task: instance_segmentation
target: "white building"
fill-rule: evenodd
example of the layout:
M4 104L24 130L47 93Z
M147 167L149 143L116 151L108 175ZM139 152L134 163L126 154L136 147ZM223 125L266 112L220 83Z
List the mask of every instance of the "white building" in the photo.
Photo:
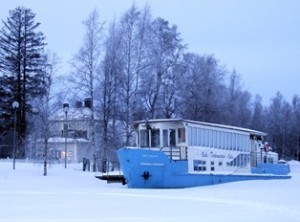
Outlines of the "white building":
M80 102L76 102L75 107L68 107L67 112L62 108L49 118L50 122L50 137L48 140L48 153L47 155L49 159L53 159L61 161L64 161L65 157L65 149L67 152L67 159L68 163L81 162L85 158L92 160L93 156L95 153L95 146L92 146L92 137L93 129L92 131L91 105L90 100L85 100L84 105ZM37 156L40 156L44 155L44 149L45 145L44 140L39 140L37 145L40 149L36 153ZM99 127L99 120L95 120L95 128Z

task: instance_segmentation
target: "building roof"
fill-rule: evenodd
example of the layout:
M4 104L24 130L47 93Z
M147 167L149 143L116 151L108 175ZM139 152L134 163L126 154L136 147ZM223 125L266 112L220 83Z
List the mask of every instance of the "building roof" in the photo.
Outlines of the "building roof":
M73 138L57 137L51 137L48 139L48 143L65 143L67 138L67 143L82 142L89 143L90 141L86 139L82 138ZM40 142L44 142L44 139L39 139L36 141Z

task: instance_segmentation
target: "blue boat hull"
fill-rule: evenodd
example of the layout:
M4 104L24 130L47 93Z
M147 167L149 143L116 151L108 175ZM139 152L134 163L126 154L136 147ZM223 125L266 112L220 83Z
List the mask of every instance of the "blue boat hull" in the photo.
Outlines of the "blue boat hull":
M271 167L261 165L251 171L255 174L219 174L215 173L211 174L207 173L188 173L188 163L186 160L174 161L169 159L167 155L162 152L145 149L132 149L122 148L118 150L118 156L123 173L129 188L183 188L232 182L238 181L249 180L283 179L288 179L292 177L284 174L290 173L288 165L279 164L275 164Z

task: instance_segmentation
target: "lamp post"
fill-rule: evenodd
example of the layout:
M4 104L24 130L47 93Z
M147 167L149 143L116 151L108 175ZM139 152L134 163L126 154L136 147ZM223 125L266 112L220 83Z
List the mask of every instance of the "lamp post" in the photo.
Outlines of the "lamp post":
M16 112L19 107L19 103L16 101L15 100L12 104L12 107L14 111L14 124L13 139L13 170L15 170L15 166L16 152L16 120L17 122Z
M68 121L67 117L69 108L69 104L68 103L64 103L63 105L63 109L65 113L65 119L66 121L64 129L65 133L65 156L64 154L65 160L65 168L67 168L67 144L68 128Z

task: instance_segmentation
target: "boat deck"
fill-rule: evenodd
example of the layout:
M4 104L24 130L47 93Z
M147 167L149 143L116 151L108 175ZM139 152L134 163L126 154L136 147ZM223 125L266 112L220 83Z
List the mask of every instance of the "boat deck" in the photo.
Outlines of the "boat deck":
M108 184L109 183L123 183L121 184L126 185L127 183L125 177L122 175L100 175L98 176L94 176L97 178L101 180L106 180Z

